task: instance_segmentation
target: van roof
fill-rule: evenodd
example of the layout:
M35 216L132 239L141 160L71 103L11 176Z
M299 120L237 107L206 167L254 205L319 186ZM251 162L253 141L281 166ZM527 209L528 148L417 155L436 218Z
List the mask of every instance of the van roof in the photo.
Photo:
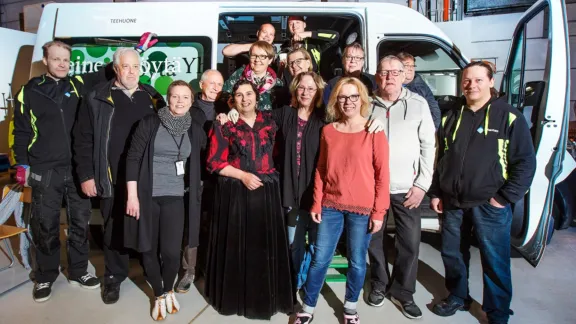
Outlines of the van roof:
M110 3L50 3L44 9L38 31L37 47L53 37L60 38L113 37L138 37L145 31L155 32L159 36L208 36L214 38L218 35L219 19L221 14L286 16L295 15L314 16L315 20L321 15L353 15L366 18L368 25L364 24L363 33L368 33L368 41L374 35L409 34L429 35L442 40L451 45L452 41L433 23L417 11L402 5L387 3L309 2L213 2L132 2ZM41 53L35 50L34 57Z

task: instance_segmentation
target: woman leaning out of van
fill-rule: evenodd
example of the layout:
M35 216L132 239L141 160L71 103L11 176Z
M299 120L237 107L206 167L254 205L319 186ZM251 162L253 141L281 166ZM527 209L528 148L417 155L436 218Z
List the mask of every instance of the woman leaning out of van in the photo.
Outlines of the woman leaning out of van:
M200 217L200 202L198 194L190 194L188 204L188 214L185 216L184 199L185 185L188 184L189 193L199 193L201 167L200 152L206 143L206 136L201 125L193 121L189 112L194 96L192 89L185 81L174 81L167 89L168 107L161 108L158 113L146 117L140 121L131 142L127 158L127 185L128 189L127 212L130 217L125 218L125 245L142 253L143 263L148 281L152 287L156 298L151 314L154 320L163 320L167 313L173 314L179 311L180 307L173 291L173 286L180 264L180 253L185 217ZM192 231L198 235L198 229ZM188 221L194 224L199 222Z
M294 304L287 237L281 203L278 172L276 171L272 157L277 127L270 112L256 110L259 94L256 85L247 80L241 80L232 87L232 103L241 116L235 125L229 122L221 126L216 122L211 133L208 166L209 171L217 173L218 177L209 240L205 292L209 303L222 315L239 315L254 319L269 319L277 312L287 313L292 311Z
M311 220L309 211L312 206L313 194L313 183L319 151L321 131L325 124L325 115L322 102L322 95L325 84L321 77L314 72L301 72L295 77L290 85L290 89L292 101L290 105L272 111L272 116L279 128L277 140L280 155L278 159L282 186L282 204L287 214L286 218L292 262L293 277L296 290L300 289L306 280L308 270L314 250L316 238L317 224ZM231 120L235 123L238 118L238 112L232 109L229 114ZM225 114L218 117L225 122L229 121Z
M250 64L240 68L235 71L224 84L222 92L232 94L232 87L240 80L247 80L256 86L260 98L257 104L257 109L263 111L273 109L273 92L275 87L283 85L282 81L277 77L276 73L270 66L275 56L275 52L273 46L264 41L256 41L249 49Z
M384 216L389 206L389 185L388 144L384 133L369 134L366 129L369 101L367 88L357 79L345 77L336 84L328 103L327 111L328 119L335 121L323 128L320 143L320 154L314 180L314 196L311 211L312 220L319 224L316 242L316 249L304 288L303 308L297 315L296 324L303 324L312 322L314 309L330 263L343 230L346 230L346 242L349 265L347 276L343 324L359 323L359 316L356 310L356 305L364 283L366 268L366 255L371 235L382 227Z

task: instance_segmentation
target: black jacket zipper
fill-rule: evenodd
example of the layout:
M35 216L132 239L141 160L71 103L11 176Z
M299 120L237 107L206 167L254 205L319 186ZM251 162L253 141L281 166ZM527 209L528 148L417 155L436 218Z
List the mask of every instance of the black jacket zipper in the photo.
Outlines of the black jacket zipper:
M477 114L473 111L472 119L471 128L470 126L470 131L467 138L466 139L466 143L463 144L464 148L461 154L461 160L457 185L456 186L458 195L460 196L462 191L461 184L461 182L463 174L463 169L465 161L465 159L470 140L474 132L475 120ZM464 114L464 111L462 111L462 114ZM464 119L464 116L462 116L462 119ZM462 197L458 198L461 199Z
M62 128L65 136L68 142L67 149L69 154L68 158L72 159L72 154L70 146L71 146L71 140L69 135L66 130L66 126L64 114L62 107L63 101L59 103L55 100L37 89L32 90L43 96L47 98L56 104L60 112L61 119L62 123Z

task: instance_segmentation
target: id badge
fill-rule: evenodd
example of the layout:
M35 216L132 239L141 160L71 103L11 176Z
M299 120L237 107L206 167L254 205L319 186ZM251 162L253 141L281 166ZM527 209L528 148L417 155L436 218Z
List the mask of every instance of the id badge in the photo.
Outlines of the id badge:
M176 175L181 176L179 175L184 175L185 171L184 170L184 161L180 160L179 160L175 162L176 170Z

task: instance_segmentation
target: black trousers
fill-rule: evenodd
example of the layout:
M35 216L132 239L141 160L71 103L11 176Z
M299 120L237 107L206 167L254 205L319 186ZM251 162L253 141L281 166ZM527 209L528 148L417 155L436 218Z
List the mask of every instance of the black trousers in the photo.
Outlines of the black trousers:
M72 167L68 166L39 172L35 172L32 166L29 181L32 191L32 217L30 222L32 234L36 248L36 258L37 268L35 272L35 278L37 282L54 282L59 275L60 257L60 216L63 198L65 201L68 224L68 237L67 241L68 259L68 270L69 278L75 279L85 274L87 270L89 249L88 236L88 225L91 214L91 206L89 198L78 195L81 191L72 174Z
M184 220L184 208L183 197L164 196L162 197L153 197L151 215L153 223L152 224L154 230L152 234L152 250L142 253L142 258L148 281L151 285L154 291L156 297L160 296L164 293L172 290L174 282L180 266L180 247L182 243Z
M125 184L116 184L114 191L114 197L102 199L100 203L100 208L104 221L104 255L105 261L104 284L120 283L128 277L129 267L130 250L124 247L124 238L123 225L126 209L126 188Z
M394 215L395 227L395 243L396 257L391 277L389 274L386 249L384 245L384 236L385 226L378 232L372 235L372 237L369 248L369 255L371 270L371 281L372 289L383 291L388 291L394 298L404 301L412 301L415 291L420 242L421 238L421 217L420 208L408 209L401 204L405 201L404 194L391 194L391 208Z

